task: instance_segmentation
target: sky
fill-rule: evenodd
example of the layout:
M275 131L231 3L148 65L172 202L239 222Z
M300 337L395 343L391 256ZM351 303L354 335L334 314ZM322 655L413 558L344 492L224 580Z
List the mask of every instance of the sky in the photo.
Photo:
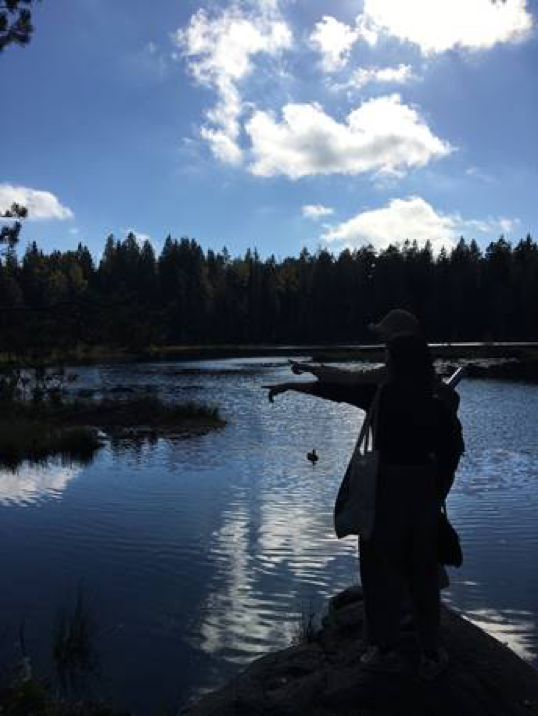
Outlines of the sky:
M82 240L97 258L109 233L121 239L131 230L160 250L166 236L195 238L206 250L227 248L233 256L255 247L263 257L298 255L302 248L339 250L371 244L378 249L409 239L450 247L461 235L484 248L501 235L514 242L538 229L538 141L538 51L537 36L538 0L220 0L213 2L182 0L43 0L34 11L35 36L27 48L9 47L0 55L1 97L0 210L17 200L30 208L21 243L35 240L45 251L73 249Z

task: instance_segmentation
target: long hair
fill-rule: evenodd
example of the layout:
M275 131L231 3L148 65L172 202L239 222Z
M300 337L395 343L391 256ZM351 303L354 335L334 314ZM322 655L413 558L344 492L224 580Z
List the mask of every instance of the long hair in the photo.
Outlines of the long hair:
M387 340L388 363L387 363L390 381L403 387L407 387L430 395L433 389L434 371L433 360L426 340L420 335L408 333L401 333Z

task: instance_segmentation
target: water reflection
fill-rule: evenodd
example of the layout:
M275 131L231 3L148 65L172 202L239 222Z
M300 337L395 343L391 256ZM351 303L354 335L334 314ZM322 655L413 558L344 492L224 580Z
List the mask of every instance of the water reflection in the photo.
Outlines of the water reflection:
M37 465L24 464L15 470L0 470L0 505L16 504L21 505L30 505L36 503L45 498L59 499L69 483L81 472L83 468L70 465L64 465L57 463Z
M484 608L466 611L464 616L473 623L510 648L522 658L530 662L535 658L536 652L535 643L538 636L535 619L535 615L528 611L508 610L499 610Z

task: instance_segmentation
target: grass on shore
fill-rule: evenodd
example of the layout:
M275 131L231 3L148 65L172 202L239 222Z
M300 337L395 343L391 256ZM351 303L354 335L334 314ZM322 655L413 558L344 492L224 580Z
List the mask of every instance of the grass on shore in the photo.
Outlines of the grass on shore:
M67 400L56 403L48 401L38 404L27 402L16 402L12 408L12 417L24 420L38 420L51 426L90 426L105 430L143 426L157 429L164 428L175 428L180 429L198 424L213 427L224 425L224 421L221 417L217 407L195 402L175 403L168 403L153 395L143 395L126 398L113 398L105 397L97 400L80 398L73 400Z
M47 678L39 677L34 673L32 654L28 653L24 619L19 626L17 645L18 656L7 661L0 670L0 713L13 716L128 716L127 712L118 710L106 702L89 700L88 696L94 693L89 681L98 673L97 665L98 659L96 640L98 632L84 596L83 587L79 586L74 604L58 608L55 628L51 646L51 664L53 671Z

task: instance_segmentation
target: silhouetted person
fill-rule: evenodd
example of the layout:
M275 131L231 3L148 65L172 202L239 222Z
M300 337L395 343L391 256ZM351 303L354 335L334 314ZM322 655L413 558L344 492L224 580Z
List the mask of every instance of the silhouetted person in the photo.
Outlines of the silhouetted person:
M360 540L360 568L365 600L365 608L369 647L361 660L366 667L398 670L398 656L394 650L398 642L402 600L406 586L410 589L422 654L420 670L425 678L434 678L445 666L445 653L439 647L439 592L437 538L440 507L461 452L461 435L459 423L446 403L434 395L435 376L430 352L424 338L411 334L400 334L387 341L387 378L381 389L378 406L377 427L374 444L379 453L379 467L374 528L370 540Z
M460 398L449 388L442 400L433 393L438 391L440 381L435 375L429 350L423 337L416 334L398 334L388 339L387 366L360 374L341 371L340 380L331 381L337 369L329 369L321 375L319 381L304 383L285 383L269 386L269 398L289 390L351 404L368 411L380 382L384 383L380 399L378 428L374 444L381 454L380 488L378 493L379 511L371 540L360 540L361 578L365 595L365 611L369 647L362 660L367 668L398 670L398 660L392 649L397 643L404 587L410 588L423 654L421 670L424 676L435 676L444 666L442 653L438 652L439 587L436 531L441 499L448 494L462 449L461 427L454 413Z

